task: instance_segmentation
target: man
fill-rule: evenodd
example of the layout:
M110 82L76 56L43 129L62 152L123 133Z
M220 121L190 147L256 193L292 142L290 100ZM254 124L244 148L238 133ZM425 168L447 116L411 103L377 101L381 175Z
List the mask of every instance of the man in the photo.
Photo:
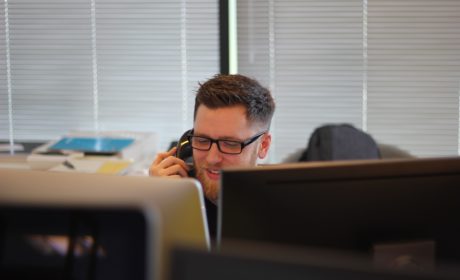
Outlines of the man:
M220 170L227 167L236 166L255 166L258 159L266 158L271 141L269 129L275 106L274 101L268 89L261 86L257 81L242 75L217 75L200 86L195 99L194 118L194 126L189 138L193 151L193 160L195 171L195 176L201 183L206 199L206 205L209 227L211 236L215 236L217 215L216 205L220 187L219 184ZM183 160L173 156L177 149L173 147L170 151L158 154L151 166L149 172L152 176L188 177L189 168Z

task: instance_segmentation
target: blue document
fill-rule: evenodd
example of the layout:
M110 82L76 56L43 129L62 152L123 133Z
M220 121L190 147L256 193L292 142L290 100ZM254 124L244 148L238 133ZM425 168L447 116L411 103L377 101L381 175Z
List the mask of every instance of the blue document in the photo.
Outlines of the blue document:
M134 142L134 139L130 138L124 138L102 137L65 137L60 140L50 147L49 150L66 150L79 151L87 153L93 153L114 154L119 152Z

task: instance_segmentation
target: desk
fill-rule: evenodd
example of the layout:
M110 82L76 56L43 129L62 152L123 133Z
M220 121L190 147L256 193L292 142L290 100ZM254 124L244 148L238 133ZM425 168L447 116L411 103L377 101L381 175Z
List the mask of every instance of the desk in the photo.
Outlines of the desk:
M0 168L24 169L31 169L30 166L27 161L27 154L18 154L14 155L4 154L0 154Z
M113 137L130 138L135 139L135 142L124 148L119 152L113 155L90 155L77 151L62 151L62 153L52 154L48 153L48 148L57 141L41 142L14 142L22 149L11 156L9 148L9 142L5 141L0 141L3 151L0 150L0 168L32 169L41 170L73 172L96 173L105 173L125 175L133 175L148 176L148 170L151 163L156 155L157 149L157 137L156 133L124 131L107 131L101 132L73 131L62 137L80 137L84 138L99 137Z
M138 176L148 176L148 169L153 159L151 158L147 158L137 161L132 161L115 158L94 156L88 157L71 157L67 159L64 157L51 158L49 155L47 159L43 157L41 161L36 159L31 160L28 153L19 153L12 155L5 153L0 153L0 168L5 169L30 169L39 170L60 171L73 172L96 173L105 173ZM74 168L68 168L69 162ZM67 161L67 164L62 164Z

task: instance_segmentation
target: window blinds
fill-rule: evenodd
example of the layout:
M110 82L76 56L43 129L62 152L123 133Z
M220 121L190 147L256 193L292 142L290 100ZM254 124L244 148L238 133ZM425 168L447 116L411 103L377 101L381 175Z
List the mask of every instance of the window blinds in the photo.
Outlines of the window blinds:
M11 0L2 5L2 11L8 8L12 103L13 113L13 135L16 140L46 140L58 138L70 130L123 130L157 132L161 137L160 147L165 149L170 142L180 136L184 130L192 126L192 106L197 83L217 73L219 68L218 2L209 0L177 1L57 0L37 1ZM0 139L10 138L8 127L8 92L3 82L0 88ZM2 42L1 79L6 81L5 60L5 13L2 13Z
M238 20L239 72L258 78L271 87L277 106L273 122L274 148L275 153L270 155L272 161L278 161L298 149L306 146L309 135L314 127L320 123L333 122L348 122L360 125L361 119L362 73L362 36L361 1L275 1L248 1L250 14L243 11L247 8L238 3ZM273 24L272 31L266 28ZM258 34L254 38L252 34Z
M331 123L350 123L369 132L380 143L394 145L417 156L437 156L458 154L460 59L460 2L455 0L430 1L426 0L414 0L388 1L384 0L308 1L249 0L238 2L238 71L258 79L272 89L278 107L273 121L274 149L271 155L271 162L281 161L294 152L305 147L312 131L320 125Z
M409 150L414 154L424 156L458 155L459 139L459 95L460 73L460 2L453 0L430 1L422 0L389 1L379 0L369 0L368 12L369 30L368 40L369 48L368 84L369 100L369 131L376 135L377 139L390 144L396 144Z
M10 105L11 103L11 95L8 90L8 78L7 78L9 55L7 48L6 35L6 29L5 14L8 14L8 10L5 7L5 3L1 0L0 5L1 12L0 13L0 41L3 42L0 46L0 132L5 139L9 141L12 140L11 125L10 127L11 121L10 119L11 115Z

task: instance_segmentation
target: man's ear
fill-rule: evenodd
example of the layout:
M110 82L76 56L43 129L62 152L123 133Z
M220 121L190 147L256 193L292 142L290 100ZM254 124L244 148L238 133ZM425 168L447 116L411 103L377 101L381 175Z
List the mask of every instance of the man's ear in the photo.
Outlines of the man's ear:
M262 139L260 145L259 144L258 157L261 159L265 158L267 156L268 152L271 142L271 135L270 133L266 133L266 134L262 136Z

